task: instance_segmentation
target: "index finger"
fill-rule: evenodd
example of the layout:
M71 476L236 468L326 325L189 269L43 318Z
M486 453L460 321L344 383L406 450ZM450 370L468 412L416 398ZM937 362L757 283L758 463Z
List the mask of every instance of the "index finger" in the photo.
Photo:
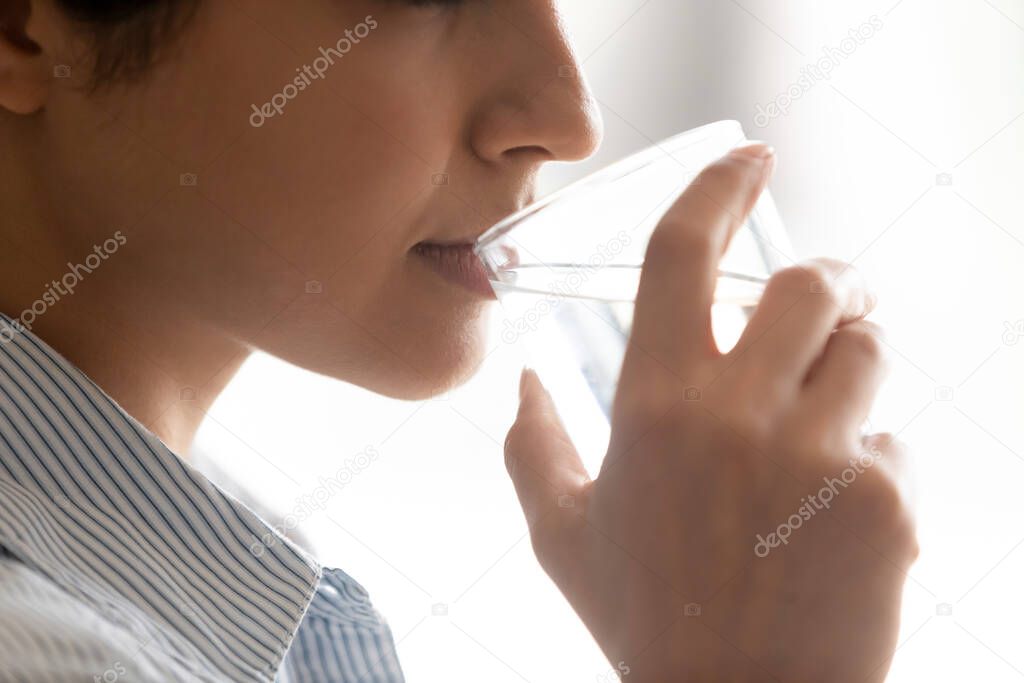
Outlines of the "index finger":
M695 361L717 355L711 327L711 312L719 263L734 233L743 224L769 180L775 161L774 150L762 143L738 149L706 168L686 190L662 219L648 246L638 292L632 333L622 372L624 379L635 364L649 364L651 358L672 370L678 370Z

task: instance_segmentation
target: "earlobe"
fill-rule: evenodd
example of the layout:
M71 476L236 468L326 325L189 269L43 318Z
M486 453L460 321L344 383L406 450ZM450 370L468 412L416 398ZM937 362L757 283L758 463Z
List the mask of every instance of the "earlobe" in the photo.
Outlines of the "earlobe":
M32 39L28 31L29 19L39 3L32 0L11 0L0 3L0 108L19 114L29 114L39 110L45 102L53 76L50 57L39 43Z
M37 68L31 71L6 68L0 68L0 107L16 114L30 114L40 110L45 102L49 87L49 80L47 72L43 69Z

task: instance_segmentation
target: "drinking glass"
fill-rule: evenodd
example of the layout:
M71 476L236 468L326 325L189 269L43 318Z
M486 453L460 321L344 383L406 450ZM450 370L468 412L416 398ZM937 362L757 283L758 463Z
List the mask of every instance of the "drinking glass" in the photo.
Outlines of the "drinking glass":
M526 363L535 369L551 395L573 441L587 461L598 462L607 445L610 411L632 323L634 303L647 243L662 216L707 164L748 142L739 122L722 120L672 137L587 177L501 221L483 234L475 246L502 307L501 340L522 348ZM767 190L734 238L721 263L712 315L716 342L724 351L736 342L771 273L791 261L789 241Z

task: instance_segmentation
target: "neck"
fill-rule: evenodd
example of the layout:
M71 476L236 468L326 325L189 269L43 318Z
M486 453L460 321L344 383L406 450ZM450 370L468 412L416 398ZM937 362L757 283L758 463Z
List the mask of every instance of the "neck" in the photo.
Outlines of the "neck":
M120 186L112 178L103 190L81 188L82 181L50 162L45 152L53 142L42 136L36 117L0 118L0 148L6 153L0 161L0 311L23 324L83 372L123 408L184 458L207 411L251 352L250 347L203 318L184 301L195 301L197 295L184 296L202 269L183 262L167 245L192 237L185 229L193 218L179 216L183 232L173 239L167 226L150 225L94 200ZM119 172L136 180L145 177L146 170L129 165ZM167 236L153 245L146 244L147 236ZM122 232L111 226L127 225ZM36 313L22 314L34 306Z
M19 322L71 362L178 455L186 458L197 430L214 401L250 354L250 348L178 310L157 310L134 298L131 283L119 278L114 257L88 273L80 269L75 277L62 282L71 265L84 264L89 251L71 259L41 258L38 244L19 244L19 234L0 234L0 311ZM73 288L64 285L79 277ZM34 306L36 313L23 313ZM39 234L27 229L24 234Z

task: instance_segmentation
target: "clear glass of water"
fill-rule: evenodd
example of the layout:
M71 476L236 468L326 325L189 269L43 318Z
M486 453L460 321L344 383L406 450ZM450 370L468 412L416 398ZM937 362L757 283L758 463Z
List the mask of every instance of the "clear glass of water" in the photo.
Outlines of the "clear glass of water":
M552 395L570 435L589 464L598 463L607 446L608 418L632 324L633 308L646 248L651 235L664 213L708 164L748 142L739 122L720 121L677 135L587 177L505 219L486 232L475 246L502 307L501 340L524 349L526 363L535 369ZM769 194L765 191L745 225L737 233L720 266L713 316L716 343L725 350L736 342L771 273L792 261L788 239Z

